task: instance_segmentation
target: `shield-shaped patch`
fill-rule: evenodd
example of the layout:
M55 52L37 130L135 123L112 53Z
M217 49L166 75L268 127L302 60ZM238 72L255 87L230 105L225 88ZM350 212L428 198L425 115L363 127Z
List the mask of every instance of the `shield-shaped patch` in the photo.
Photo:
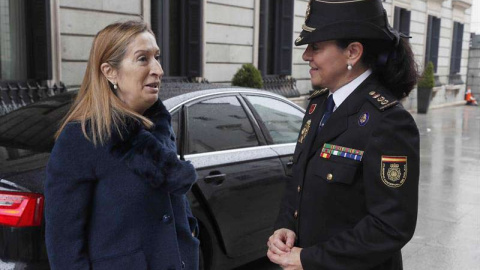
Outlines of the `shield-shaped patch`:
M381 161L381 178L384 183L385 184L390 187L397 188L403 185L407 177L407 156L382 156Z

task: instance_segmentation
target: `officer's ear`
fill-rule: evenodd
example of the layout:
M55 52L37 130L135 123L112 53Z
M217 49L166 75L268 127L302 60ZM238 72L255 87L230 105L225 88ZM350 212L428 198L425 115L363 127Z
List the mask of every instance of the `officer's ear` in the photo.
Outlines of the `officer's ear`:
M344 51L348 60L348 62L354 66L358 63L359 63L363 54L364 50L363 45L359 42L351 42Z

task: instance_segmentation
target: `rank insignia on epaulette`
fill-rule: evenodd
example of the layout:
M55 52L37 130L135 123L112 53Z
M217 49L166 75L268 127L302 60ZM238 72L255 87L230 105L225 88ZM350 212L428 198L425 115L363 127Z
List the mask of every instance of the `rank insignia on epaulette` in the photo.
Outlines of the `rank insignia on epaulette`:
M317 104L311 104L310 108L309 109L309 114L312 114L315 110L317 106Z
M308 120L305 124L301 131L298 141L299 143L303 143L303 142L305 139L309 131L311 123L311 120Z
M387 99L388 96L387 94L387 97L381 96L383 95L374 91L370 91L372 92L369 92L369 99L379 110L383 111L387 109L388 108L392 107L398 103L398 101L393 99L391 101Z
M406 180L407 176L407 156L381 156L381 178L385 185L390 187L397 188L403 185Z
M311 99L326 93L328 92L328 88L324 88L320 90L315 90L308 99L310 100Z

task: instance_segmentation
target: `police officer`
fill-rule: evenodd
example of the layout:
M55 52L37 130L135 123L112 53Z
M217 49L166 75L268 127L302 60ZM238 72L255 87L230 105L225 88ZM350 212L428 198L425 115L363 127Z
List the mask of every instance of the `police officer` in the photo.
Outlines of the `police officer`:
M312 86L325 89L315 91L311 96L293 158L293 177L287 186L274 233L269 239L267 257L285 269L402 269L401 249L413 236L417 215L419 167L419 133L413 118L402 106L399 101L408 95L416 84L417 73L412 51L404 36L391 28L380 0L310 0L303 30L294 43L298 45L308 44L302 58L309 63Z

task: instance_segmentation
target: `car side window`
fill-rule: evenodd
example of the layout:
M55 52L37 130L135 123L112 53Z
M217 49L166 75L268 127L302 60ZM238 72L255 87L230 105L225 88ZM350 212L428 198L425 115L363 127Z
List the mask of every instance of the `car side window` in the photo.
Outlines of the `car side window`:
M180 154L179 151L180 151L179 144L180 132L179 128L180 118L180 109L172 114L171 122L172 128L175 134L176 140L177 153Z
M188 148L187 153L191 154L249 147L260 145L252 125L243 107L235 96L228 96L205 100L188 107Z
M304 113L298 109L289 104L276 99L259 96L250 96L246 96L260 117L275 144L290 143L296 143L302 123Z

